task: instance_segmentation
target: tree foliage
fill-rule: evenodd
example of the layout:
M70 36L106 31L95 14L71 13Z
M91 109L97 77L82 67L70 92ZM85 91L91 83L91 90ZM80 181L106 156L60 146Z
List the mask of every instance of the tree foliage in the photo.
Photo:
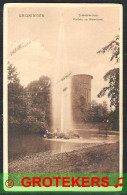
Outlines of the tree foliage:
M102 103L97 103L94 99L91 103L91 106L88 112L89 113L88 118L89 121L96 122L102 122L106 121L106 120L108 117L109 111L108 113L107 103L105 101L101 104Z
M111 109L116 110L118 110L119 106L119 68L114 68L116 69L113 69L109 71L104 75L104 79L105 81L109 81L109 86L103 88L98 95L98 97L101 97L107 94L107 95L110 99L110 105Z
M113 41L112 41L107 45L97 52L98 54L103 53L103 54L107 52L110 52L111 54L110 62L111 61L113 61L114 59L115 63L118 63L120 59L120 46L119 39L119 35L117 35Z
M28 117L29 123L31 120L31 124L33 123L33 125L34 129L32 128L30 128L33 129L33 132L36 127L36 131L41 131L38 129L42 129L42 131L44 131L48 128L49 129L51 125L51 99L50 95L51 95L50 91L51 85L50 79L46 76L42 76L38 81L34 81L29 84L26 88L26 95L28 103L27 106L28 113ZM35 125L34 124L35 123L37 123L37 126Z
M87 116L85 121L92 122L102 122L106 121L106 120L108 117L109 111L108 113L107 104L105 101L101 104L102 103L97 103L94 99L91 103L91 105L86 111L86 116Z
M106 121L107 117L108 119L109 112L107 107L107 103L105 101L101 104L102 103L97 103L94 99L91 103L91 105L87 104L86 103L85 99L82 95L81 98L78 98L78 102L77 100L75 105L76 112L74 116L75 117L74 120L78 122L102 122Z
M9 62L8 63L8 82L11 83L19 83L20 82L18 76L18 74L15 67Z
M29 132L27 131L34 132L38 132L45 133L45 132L48 127L49 130L51 123L51 113L50 108L51 104L50 99L50 85L51 87L50 79L47 77L43 76L37 81L35 81L31 82L25 89L20 83L20 81L18 77L18 74L15 67L11 64L9 62L8 67L8 103L9 129L11 129L17 131L19 130Z
M11 64L9 62L8 71L8 102L8 106L9 122L9 126L10 128L14 128L21 127L24 122L24 121L26 118L26 104L24 100L24 89L21 85L19 81L18 74L16 71L15 67Z
M103 78L104 78L105 81L108 81L108 86L103 88L98 95L98 97L101 97L107 95L110 99L110 104L111 112L109 116L109 119L112 124L112 128L118 130L119 128L119 68L115 68L113 69L112 69L105 74ZM97 52L99 53L103 53L110 52L111 54L110 62L111 61L115 61L113 62L118 63L120 60L120 48L119 39L119 35L117 35L113 41L112 41L106 46L99 51Z

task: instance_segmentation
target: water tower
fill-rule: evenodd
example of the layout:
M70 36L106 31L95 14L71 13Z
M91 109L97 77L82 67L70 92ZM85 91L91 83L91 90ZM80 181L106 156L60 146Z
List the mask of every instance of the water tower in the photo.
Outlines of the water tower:
M84 74L76 74L78 75L73 75L72 78L71 96L72 98L72 107L73 121L77 123L78 122L83 122L84 119L85 121L85 113L86 111L89 107L91 103L91 80L94 78L90 75Z

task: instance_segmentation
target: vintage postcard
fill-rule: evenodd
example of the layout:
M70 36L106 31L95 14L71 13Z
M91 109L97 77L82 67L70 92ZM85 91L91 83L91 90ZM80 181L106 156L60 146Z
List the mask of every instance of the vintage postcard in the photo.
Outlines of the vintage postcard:
M122 153L123 145L122 136L123 132L122 111L122 85L123 81L122 72L122 17L122 6L118 4L42 4L27 4L12 3L5 4L4 11L4 173L93 173L122 173Z

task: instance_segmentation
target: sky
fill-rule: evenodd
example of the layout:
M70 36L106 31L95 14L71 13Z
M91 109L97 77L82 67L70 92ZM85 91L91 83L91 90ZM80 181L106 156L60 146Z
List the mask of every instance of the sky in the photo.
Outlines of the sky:
M64 7L24 7L8 8L8 35L7 39L8 49L8 59L17 69L20 79L22 85L27 86L31 81L38 80L41 75L46 75L52 78L55 74L55 72L59 64L64 64L72 74L88 74L93 76L91 94L91 98L99 102L106 100L109 104L109 101L106 97L102 98L97 98L97 95L103 87L108 84L103 79L103 77L107 71L118 66L114 62L110 62L110 54L97 54L98 50L105 46L111 41L121 32L119 31L120 25L120 7ZM23 14L41 14L43 17L19 17ZM11 52L21 44L22 48L13 53Z

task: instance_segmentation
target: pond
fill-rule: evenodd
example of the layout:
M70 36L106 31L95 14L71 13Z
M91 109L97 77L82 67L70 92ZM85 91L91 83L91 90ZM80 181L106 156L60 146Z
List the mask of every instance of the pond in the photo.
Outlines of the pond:
M61 139L46 139L41 136L42 135L36 134L30 134L16 133L18 134L12 133L13 134L9 135L8 144L9 148L8 149L9 161L17 158L22 156L29 155L34 153L45 152L50 152L55 153L62 152L66 152L74 150L80 147L84 147L85 145L87 146L91 144L91 145L97 143L99 144L104 143L111 143L116 142L119 140L119 136L118 133L115 133L111 132L107 137L106 132L100 132L96 130L94 130L90 129L92 130L77 130L78 134L82 137L79 139L67 139L69 140Z

